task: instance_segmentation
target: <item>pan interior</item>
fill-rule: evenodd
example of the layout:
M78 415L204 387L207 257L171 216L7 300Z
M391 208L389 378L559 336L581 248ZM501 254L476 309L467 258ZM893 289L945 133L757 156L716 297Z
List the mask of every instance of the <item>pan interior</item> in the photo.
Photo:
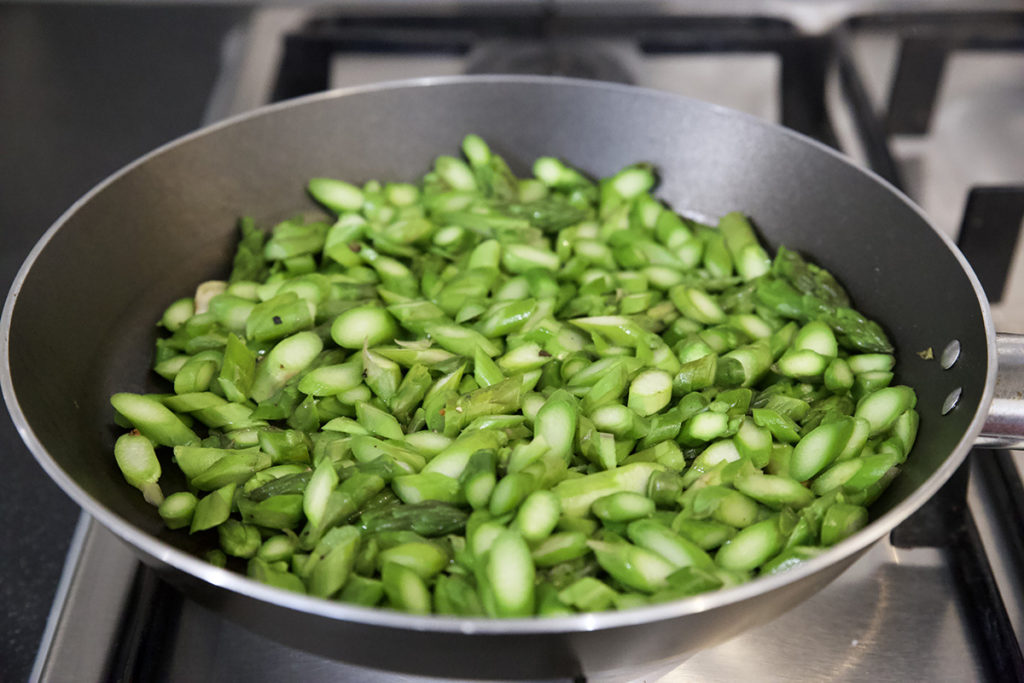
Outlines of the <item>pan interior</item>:
M750 215L769 245L796 248L835 273L849 289L857 307L883 324L898 348L897 381L915 386L919 396L920 438L903 474L874 508L880 515L908 498L947 461L974 420L984 395L989 360L984 308L958 258L914 208L882 184L815 144L734 112L650 91L555 80L494 78L445 81L324 96L267 111L185 138L113 178L65 217L25 273L10 312L9 365L18 408L43 450L36 454L80 504L104 508L136 528L183 550L197 551L199 542L187 535L165 531L151 507L123 481L110 453L116 433L108 397L116 391L168 391L149 371L156 320L168 302L191 293L200 280L226 276L240 215L252 216L261 227L313 206L303 191L306 178L323 175L351 180L416 180L438 155L454 153L467 132L480 134L524 176L537 155L559 156L593 176L605 176L634 161L654 162L660 174L659 196L685 215L711 221L734 209ZM923 357L930 348L936 358L953 338L961 342L961 359L948 371ZM942 417L942 401L957 387L963 391L957 408Z

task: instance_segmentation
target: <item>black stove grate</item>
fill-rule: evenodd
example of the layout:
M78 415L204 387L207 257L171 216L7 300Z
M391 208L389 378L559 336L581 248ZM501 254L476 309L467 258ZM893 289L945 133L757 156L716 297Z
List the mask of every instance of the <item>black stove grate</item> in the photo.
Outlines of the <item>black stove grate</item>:
M922 135L927 133L943 79L948 58L958 50L1024 51L1024 9L981 12L919 12L895 14L877 14L853 19L848 24L855 30L879 30L899 33L901 37L899 54L886 108L886 128L890 134Z
M890 137L896 135L923 136L928 134L949 58L959 51L987 51L1024 52L1024 10L980 12L879 14L851 19L840 31L839 69L842 86L870 167L898 187L903 188L901 175L889 146ZM957 243L979 277L990 302L999 302L1003 295L1024 216L1024 182L1022 178L1022 184L1010 186L976 186L970 190L965 202ZM886 105L882 117L876 115L846 45L845 35L858 31L886 32L899 37L899 51Z
M329 87L330 61L336 55L367 53L466 55L476 47L498 39L512 50L515 43L547 46L549 53L558 53L566 43L579 47L601 40L625 41L636 46L645 55L700 53L765 53L778 55L781 63L780 94L782 124L836 147L837 141L825 105L825 82L833 44L829 37L806 36L786 20L764 17L670 17L648 16L563 16L548 12L534 16L504 15L486 12L475 15L416 18L389 16L318 18L285 36L283 56L273 90L274 101L321 91ZM497 60L490 65L475 64L471 70L476 73L545 73L549 75L596 77L592 70L563 68L573 60L548 59L546 70L533 65L524 68L514 60ZM604 80L625 81L614 68Z

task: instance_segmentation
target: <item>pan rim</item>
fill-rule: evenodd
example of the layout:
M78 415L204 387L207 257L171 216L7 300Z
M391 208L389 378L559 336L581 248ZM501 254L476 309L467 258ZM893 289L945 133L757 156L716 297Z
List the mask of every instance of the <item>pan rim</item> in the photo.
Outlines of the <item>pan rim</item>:
M545 634L594 631L664 621L711 610L775 591L811 576L868 548L932 497L959 466L980 433L994 393L996 373L995 332L990 307L975 273L950 238L940 231L911 199L883 178L822 143L790 129L726 107L667 92L635 86L551 76L481 75L432 77L400 80L336 89L264 106L201 128L163 144L106 177L63 212L35 244L16 274L0 315L0 388L16 430L39 464L67 495L108 529L150 558L209 584L276 606L325 618L385 628L467 634ZM792 137L833 157L837 161L869 176L909 207L943 240L966 274L978 298L986 334L988 360L984 389L971 423L940 466L915 491L862 530L809 561L778 575L757 578L743 584L666 603L615 612L586 613L563 617L502 619L412 615L379 608L367 608L301 595L262 584L243 575L215 567L142 531L91 497L52 458L33 431L17 399L10 372L10 336L13 313L21 289L35 261L58 232L80 208L123 176L170 150L243 121L311 103L378 91L473 84L537 85L605 90L679 101Z

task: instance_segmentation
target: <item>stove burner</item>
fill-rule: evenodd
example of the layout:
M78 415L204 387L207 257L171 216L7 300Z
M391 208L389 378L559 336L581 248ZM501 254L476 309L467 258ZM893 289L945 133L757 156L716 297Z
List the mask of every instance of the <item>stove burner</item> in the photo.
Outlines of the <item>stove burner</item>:
M588 41L553 42L535 41L495 41L481 44L469 54L466 74L523 74L563 76L631 84L636 80L618 56L605 46Z

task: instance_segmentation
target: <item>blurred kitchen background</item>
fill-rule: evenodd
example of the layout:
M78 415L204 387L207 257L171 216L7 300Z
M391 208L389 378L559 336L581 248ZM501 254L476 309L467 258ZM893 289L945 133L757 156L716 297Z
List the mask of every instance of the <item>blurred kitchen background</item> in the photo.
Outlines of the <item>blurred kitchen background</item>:
M464 73L547 73L632 83L708 100L789 126L841 150L907 192L942 231L958 242L982 278L1000 331L1024 333L1024 259L1018 237L1024 212L1024 6L1019 1L715 0L645 2L555 1L424 2L380 0L370 3L255 5L244 3L0 2L0 284L5 292L34 242L65 209L104 177L152 148L208 123L275 101L336 87L403 78ZM998 540L1000 524L1021 524L1020 478L1000 488L1016 466L993 457L983 473L971 472L970 487L983 498L961 540L926 541L938 553L899 555L906 542L886 546L868 578L901 565L938 563L929 584L913 572L900 579L922 592L920 606L910 602L899 609L938 609L936 619L954 619L928 647L929 663L904 658L895 670L910 678L1001 679L1021 661L1020 540L1009 550ZM0 681L23 680L35 670L54 678L83 664L80 660L58 660L60 647L77 641L55 621L46 629L48 614L74 611L66 589L88 549L89 525L82 524L72 544L79 512L33 461L7 418L0 420ZM985 587L964 586L958 576L976 571L981 546L990 548ZM913 640L881 643L900 655L921 649ZM962 499L969 480L966 468L947 494ZM115 676L110 654L94 657L106 677ZM694 661L698 667L730 659L726 650ZM65 583L57 590L70 545L73 557ZM874 676L863 651L854 670ZM821 675L837 671L844 659L822 663ZM185 680L172 666L156 677ZM987 599L980 615L969 612L975 601ZM1004 631L993 636L983 625L999 623Z

